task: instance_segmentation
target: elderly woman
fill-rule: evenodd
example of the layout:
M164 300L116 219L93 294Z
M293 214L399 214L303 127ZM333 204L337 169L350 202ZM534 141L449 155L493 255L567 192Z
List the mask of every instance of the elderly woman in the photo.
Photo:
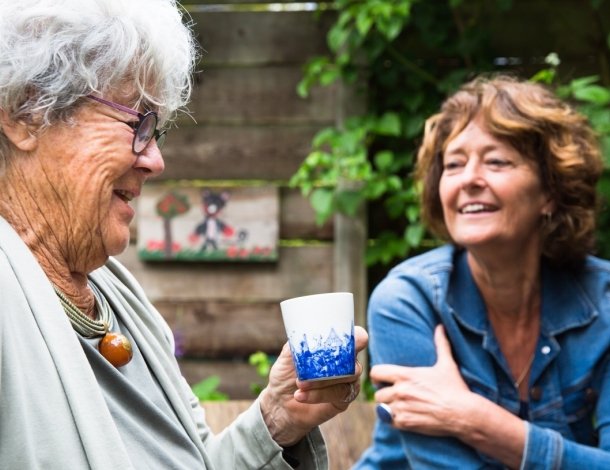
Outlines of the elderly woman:
M375 290L369 306L373 381L380 387L376 394L380 419L376 425L373 444L355 467L360 469L521 468L543 469L610 468L610 263L588 255L593 245L597 201L595 186L602 170L599 148L586 119L541 86L500 76L468 83L444 103L440 112L428 121L418 160L418 175L423 187L422 210L431 230L451 243L406 261L394 268Z
M359 365L356 375L327 382L297 383L289 350L284 348L259 399L222 434L214 437L206 426L202 410L180 374L174 357L171 331L130 274L112 257L126 248L134 211L131 204L148 178L159 175L165 167L159 148L167 121L186 103L190 90L190 75L195 59L194 39L174 0L0 0L0 278L0 467L9 469L97 469L120 468L161 469L290 469L300 461L300 468L326 468L326 454L318 425L346 409L358 392ZM357 349L366 347L366 332L357 330Z

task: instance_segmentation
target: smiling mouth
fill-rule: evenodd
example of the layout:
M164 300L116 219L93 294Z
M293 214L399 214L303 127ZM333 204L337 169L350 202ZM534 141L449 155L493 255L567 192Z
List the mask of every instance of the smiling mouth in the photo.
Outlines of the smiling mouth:
M464 206L457 211L461 214L473 214L485 212L492 212L496 210L493 206L480 203L473 204L469 204Z
M125 202L129 202L133 200L135 196L132 192L121 190L114 190L114 194L115 194L121 199Z

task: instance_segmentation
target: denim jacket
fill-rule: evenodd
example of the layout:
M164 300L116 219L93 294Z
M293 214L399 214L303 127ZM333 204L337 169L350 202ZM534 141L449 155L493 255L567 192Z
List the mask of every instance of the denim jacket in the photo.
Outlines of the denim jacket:
M529 383L529 404L524 421L527 434L521 469L610 469L610 370L608 363L610 348L610 262L588 256L583 267L577 270L552 269L543 262L541 270L541 327ZM449 244L400 263L375 289L368 304L371 364L389 363L408 366L431 366L437 361L432 332L438 323L444 325L462 376L470 389L518 416L520 408L520 399L506 360L487 318L485 307L468 267L465 252ZM355 465L354 469L455 469L504 468L500 463L478 452L455 438L426 436L397 430L379 420L375 426L373 444Z

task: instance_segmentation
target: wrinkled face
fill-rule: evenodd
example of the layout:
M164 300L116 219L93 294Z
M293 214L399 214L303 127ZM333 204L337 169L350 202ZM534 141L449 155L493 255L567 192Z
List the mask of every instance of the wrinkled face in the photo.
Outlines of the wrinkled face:
M86 272L104 263L108 256L119 254L126 248L129 240L129 225L134 216L134 211L130 204L133 199L139 196L145 180L162 172L164 167L163 160L154 139L139 156L132 153L133 129L124 122L136 122L138 118L93 101L82 106L76 113L72 124L59 124L52 126L40 134L34 157L30 161L27 174L35 188L38 204L58 243L61 254L73 270ZM125 99L115 97L115 101L128 106Z
M468 249L484 247L510 247L520 249L537 247L539 243L539 231L541 216L553 209L552 203L543 191L537 169L516 150L508 144L495 138L482 127L478 120L474 120L448 144L443 156L443 169L439 189L447 229L454 242Z

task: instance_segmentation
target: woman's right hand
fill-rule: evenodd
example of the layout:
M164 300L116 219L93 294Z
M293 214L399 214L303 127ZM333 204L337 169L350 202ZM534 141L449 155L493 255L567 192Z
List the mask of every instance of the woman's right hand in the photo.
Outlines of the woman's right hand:
M525 445L527 429L522 420L496 404L477 394L470 391L463 379L451 352L451 347L443 328L440 324L435 330L434 337L437 354L437 363L430 367L408 367L392 365L379 365L372 368L370 375L373 382L391 384L376 391L375 398L377 402L389 405L392 416L392 424L395 428L432 436L448 436L456 438L481 452L497 459L509 468L520 468Z
M423 434L439 436L459 435L466 417L464 411L469 408L473 395L462 378L457 365L452 355L450 344L441 325L435 328L434 338L437 352L437 363L430 367L409 367L385 364L375 366L371 369L370 376L373 382L390 384L375 392L375 400L379 403L385 403L390 407L392 415L392 425L398 429L411 431Z

